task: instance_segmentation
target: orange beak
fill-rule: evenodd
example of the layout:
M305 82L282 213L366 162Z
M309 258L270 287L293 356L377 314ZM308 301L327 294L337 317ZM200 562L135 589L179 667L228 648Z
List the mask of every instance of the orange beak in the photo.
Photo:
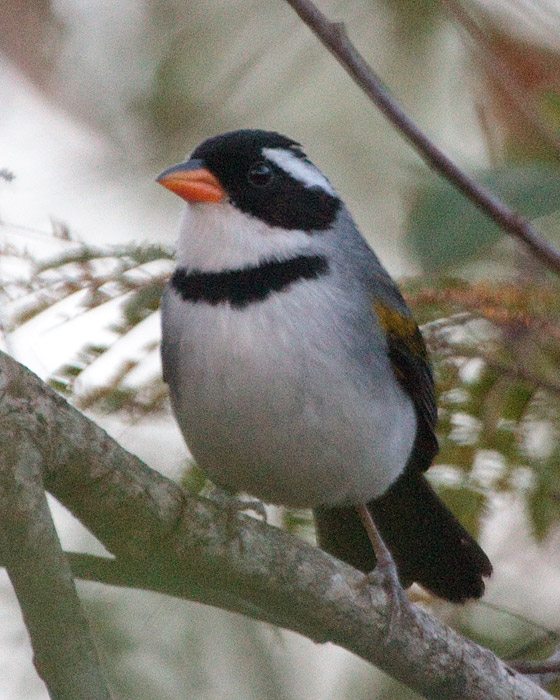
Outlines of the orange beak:
M226 198L226 194L218 179L208 170L204 167L201 159L192 159L184 163L172 166L164 171L157 177L156 181L188 202L221 202Z

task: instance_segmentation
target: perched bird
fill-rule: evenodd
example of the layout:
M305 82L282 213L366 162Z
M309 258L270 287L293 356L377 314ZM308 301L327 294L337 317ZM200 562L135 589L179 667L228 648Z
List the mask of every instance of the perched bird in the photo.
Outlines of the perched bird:
M266 502L313 509L320 547L366 573L379 562L394 582L395 564L403 587L417 582L436 595L456 603L481 596L492 568L487 556L433 491L424 475L438 451L435 429L437 417L432 374L422 336L401 293L357 229L348 210L325 176L309 161L299 144L275 132L241 130L210 138L197 147L188 161L166 169L156 181L186 200L177 249L177 266L162 300L162 363L176 418L196 462L218 486L233 492L244 491Z

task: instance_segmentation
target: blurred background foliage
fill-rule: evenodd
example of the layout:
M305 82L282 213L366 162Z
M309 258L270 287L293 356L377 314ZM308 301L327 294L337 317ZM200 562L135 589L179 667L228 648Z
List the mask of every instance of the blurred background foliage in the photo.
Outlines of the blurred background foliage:
M117 4L98 0L4 0L0 6L0 98L5 106L0 116L0 345L32 368L154 466L206 494L205 477L190 463L171 419L159 363L159 297L172 267L172 241L180 205L152 184L154 175L214 132L247 127L274 128L300 140L346 199L365 235L402 286L429 343L437 381L441 453L429 474L447 502L487 549L496 567L485 602L456 609L414 589L411 595L453 625L506 657L546 657L559 642L560 390L560 282L452 188L427 170L283 3L242 0L122 0ZM560 11L553 0L342 0L318 3L333 18L344 19L352 38L405 108L450 155L560 246ZM155 596L82 585L118 698L163 698L410 698L411 693L347 654L225 613ZM29 653L16 629L0 640L0 658L23 648L19 674L0 681L4 699L47 697L33 673ZM309 513L271 509L271 521L312 539ZM67 546L95 546L64 513L56 512Z

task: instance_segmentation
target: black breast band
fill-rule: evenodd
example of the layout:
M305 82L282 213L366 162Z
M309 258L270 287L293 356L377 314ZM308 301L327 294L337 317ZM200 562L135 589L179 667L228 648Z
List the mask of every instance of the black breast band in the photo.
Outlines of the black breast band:
M177 269L171 279L171 285L183 299L193 302L203 302L213 305L228 303L233 307L242 308L251 303L262 301L272 293L284 290L290 285L299 281L314 279L328 273L328 264L325 256L313 255L300 255L281 261L268 261L255 266L236 269L229 269L217 272L204 272L197 269L190 271L185 268Z

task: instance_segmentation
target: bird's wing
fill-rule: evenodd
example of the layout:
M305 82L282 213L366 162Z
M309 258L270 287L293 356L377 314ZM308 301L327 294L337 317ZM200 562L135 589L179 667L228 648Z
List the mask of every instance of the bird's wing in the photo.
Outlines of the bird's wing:
M172 385L177 379L177 372L179 352L179 343L177 337L177 329L181 327L177 319L173 319L172 309L170 302L170 288L168 284L164 290L161 301L160 308L162 328L162 335L160 351L163 379L165 383Z
M439 450L435 430L437 419L434 380L423 337L409 309L396 286L386 273L375 277L373 308L387 337L389 356L396 379L411 399L415 408L418 423L416 438L409 462L409 467L416 471L426 471Z

